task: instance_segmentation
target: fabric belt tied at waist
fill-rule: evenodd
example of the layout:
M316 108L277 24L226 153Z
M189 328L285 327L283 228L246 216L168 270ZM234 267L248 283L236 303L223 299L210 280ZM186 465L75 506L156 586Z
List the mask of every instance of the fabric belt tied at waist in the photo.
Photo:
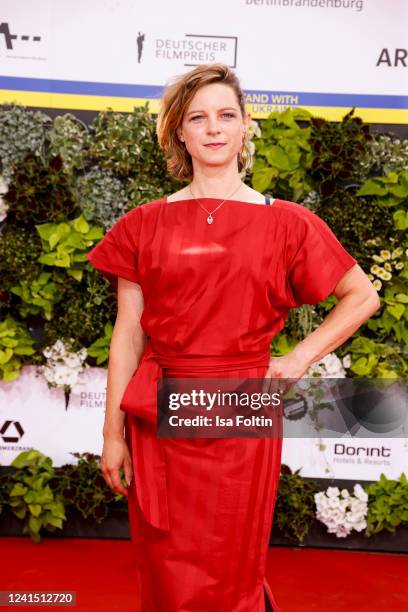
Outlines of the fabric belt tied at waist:
M166 462L164 449L157 435L157 383L163 376L163 368L176 369L183 373L194 372L206 373L245 369L253 367L266 367L269 362L269 350L256 353L233 356L202 356L186 355L182 357L166 356L156 353L148 339L138 366L126 387L119 408L134 418L131 428L131 436L135 484L139 504L146 521L156 528L166 531L170 530L166 480Z

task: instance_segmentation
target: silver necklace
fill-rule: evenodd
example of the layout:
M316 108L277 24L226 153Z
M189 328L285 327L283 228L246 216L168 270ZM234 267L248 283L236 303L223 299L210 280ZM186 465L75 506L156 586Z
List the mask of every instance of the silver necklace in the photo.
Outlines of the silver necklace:
M219 209L224 202L237 192L242 185L242 183L240 183L240 184L237 189L236 189L225 199L212 211L211 212L206 209L202 204L199 199L194 196L191 189L190 184L189 187L190 193L204 211L208 213L207 222L208 224L212 224L214 220L212 213Z

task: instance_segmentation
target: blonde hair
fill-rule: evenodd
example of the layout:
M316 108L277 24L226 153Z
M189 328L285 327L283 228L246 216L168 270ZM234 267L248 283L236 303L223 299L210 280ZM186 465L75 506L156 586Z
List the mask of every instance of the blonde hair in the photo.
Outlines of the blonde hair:
M161 108L157 118L156 131L159 145L165 155L168 171L172 176L181 181L193 179L193 168L191 156L187 150L184 143L179 140L176 130L182 123L185 111L197 91L203 86L212 83L222 83L231 87L235 93L243 118L245 114L245 106L244 95L238 78L235 74L226 64L220 63L202 64L184 74L180 75L171 83L167 84L161 99ZM250 148L248 134L246 134L242 148L237 157L239 174L244 175L252 166L252 153Z

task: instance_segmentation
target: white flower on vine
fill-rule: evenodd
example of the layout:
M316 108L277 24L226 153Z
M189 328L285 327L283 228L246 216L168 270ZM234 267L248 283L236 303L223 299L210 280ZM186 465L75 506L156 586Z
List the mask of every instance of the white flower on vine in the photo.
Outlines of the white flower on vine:
M378 273L378 276L383 280L389 280L392 278L392 274L389 272L385 270L381 269Z
M339 487L328 487L326 493L328 497L334 497L338 496L340 492L338 488Z
M260 138L262 134L261 129L257 121L253 120L252 119L249 125L248 132L249 138L251 138L254 136L258 138Z
M302 378L318 377L325 378L345 378L346 374L342 362L334 352L328 354L320 360L312 364L308 369Z
M367 502L368 496L360 484L354 485L354 493L350 494L348 490L343 488L341 493L337 487L328 487L326 492L319 492L314 495L316 507L316 518L325 524L329 533L333 533L338 537L345 537L350 534L353 529L360 531L366 527L366 517L368 509Z
M72 353L71 354L67 354L64 358L64 360L65 364L71 368L73 368L77 367L81 365L83 361L79 355L80 354Z
M87 349L83 346L79 351L74 352L69 349L73 341L71 338L67 346L63 341L59 339L51 346L47 347L42 351L48 362L43 366L39 366L39 371L51 386L62 387L71 387L78 383L80 375L83 371L83 363L87 356Z
M368 499L368 495L361 486L361 485L357 483L357 484L354 485L354 495L359 499L363 501L367 501Z
M390 258L395 259L399 257L403 254L403 248L401 247L399 247L393 251Z

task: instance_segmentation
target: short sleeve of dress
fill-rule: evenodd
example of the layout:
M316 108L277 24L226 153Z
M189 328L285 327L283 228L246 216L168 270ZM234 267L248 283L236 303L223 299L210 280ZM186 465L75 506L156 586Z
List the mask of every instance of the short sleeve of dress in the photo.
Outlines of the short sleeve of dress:
M109 230L105 235L86 255L87 258L91 265L107 278L116 290L118 282L117 278L120 277L136 283L139 283L138 266L138 245L140 230L140 210L136 208L124 214Z
M315 213L301 205L296 205L297 214L295 224L290 232L289 245L290 259L287 272L287 283L288 301L291 307L297 308L304 304L316 304L322 301L332 294L344 274L358 262L342 245L327 224Z

